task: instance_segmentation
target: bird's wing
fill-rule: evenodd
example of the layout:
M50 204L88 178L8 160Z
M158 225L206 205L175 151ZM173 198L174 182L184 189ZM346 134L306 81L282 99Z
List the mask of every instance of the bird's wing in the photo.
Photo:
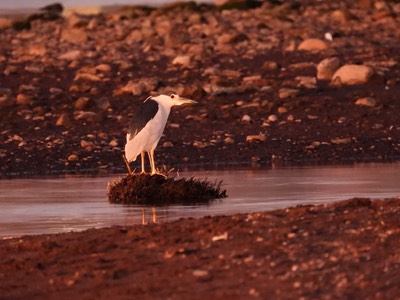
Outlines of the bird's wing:
M158 111L159 107L159 104L154 100L150 98L148 98L139 106L134 115L129 125L128 132L130 135L129 139L132 140L146 125L150 120L154 118L154 117Z

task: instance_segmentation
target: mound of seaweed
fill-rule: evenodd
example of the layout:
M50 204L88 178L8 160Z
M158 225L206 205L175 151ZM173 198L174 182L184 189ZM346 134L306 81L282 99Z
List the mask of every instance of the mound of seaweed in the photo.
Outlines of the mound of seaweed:
M140 174L132 174L110 183L108 187L109 192L108 194L110 203L131 204L149 204L156 205L179 204L188 204L207 203L212 200L227 197L226 190L221 189L221 185L222 181L212 183L205 179L199 180L192 177L188 179L184 178L177 179L164 177L160 175Z

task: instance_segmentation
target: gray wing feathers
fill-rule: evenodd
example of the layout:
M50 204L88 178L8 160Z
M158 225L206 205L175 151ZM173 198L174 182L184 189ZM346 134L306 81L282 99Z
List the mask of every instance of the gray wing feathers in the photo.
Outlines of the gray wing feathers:
M158 111L159 107L159 104L154 100L150 99L146 99L138 108L135 113L130 123L129 124L128 132L130 135L130 140L134 138L146 125L150 120L154 118L154 117Z

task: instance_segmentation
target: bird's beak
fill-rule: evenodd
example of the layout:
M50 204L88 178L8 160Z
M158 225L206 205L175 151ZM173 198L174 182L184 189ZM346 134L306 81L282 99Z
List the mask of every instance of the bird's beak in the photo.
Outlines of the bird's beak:
M199 102L189 99L180 97L179 100L178 105L191 104L196 104Z

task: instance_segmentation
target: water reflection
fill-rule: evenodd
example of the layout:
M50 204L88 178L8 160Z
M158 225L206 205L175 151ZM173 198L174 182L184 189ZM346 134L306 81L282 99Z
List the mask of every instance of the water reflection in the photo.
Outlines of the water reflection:
M161 207L157 209L157 221L163 222L185 217L199 217L207 215L231 214L239 212L250 212L276 209L300 204L323 203L355 197L391 197L400 195L400 163L392 164L359 164L354 166L302 167L273 169L239 170L182 173L181 176L194 176L211 180L222 179L229 197L207 205L191 206L177 206ZM71 176L59 178L0 180L0 237L28 234L61 232L114 225L123 225L140 224L142 219L142 208L138 206L126 206L109 204L107 200L107 183L119 176L103 177L84 177ZM151 209L147 209L147 219L151 221Z

